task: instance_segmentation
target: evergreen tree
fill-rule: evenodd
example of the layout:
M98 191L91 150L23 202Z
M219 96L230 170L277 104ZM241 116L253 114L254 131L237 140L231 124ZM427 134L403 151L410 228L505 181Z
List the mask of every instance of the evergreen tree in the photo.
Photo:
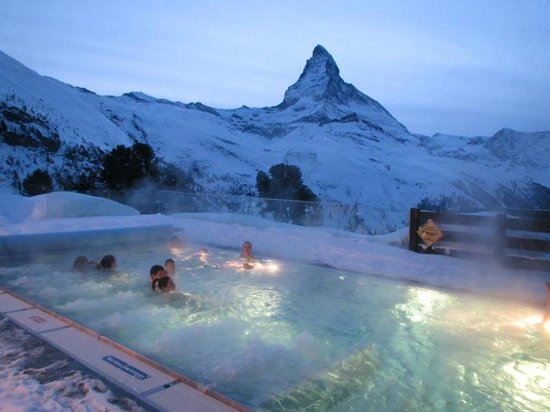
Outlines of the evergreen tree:
M23 181L23 190L26 195L31 196L52 192L53 188L52 180L48 172L40 169L36 169L32 174L26 177Z
M281 221L299 224L320 224L322 221L320 205L314 207L310 204L298 202L298 201L309 202L317 202L318 198L309 187L303 184L301 170L296 165L289 165L281 163L273 166L269 170L269 175L262 171L258 172L256 179L256 184L258 191L260 197L268 199L278 199L278 201L266 200L266 211L272 212L275 219ZM281 200L290 200L290 202L285 202Z
M110 152L105 155L102 162L101 178L108 188L115 191L120 192L133 188L137 182L147 177L157 177L158 173L155 162L155 155L153 150L149 145L141 143L137 143L130 147L119 145Z

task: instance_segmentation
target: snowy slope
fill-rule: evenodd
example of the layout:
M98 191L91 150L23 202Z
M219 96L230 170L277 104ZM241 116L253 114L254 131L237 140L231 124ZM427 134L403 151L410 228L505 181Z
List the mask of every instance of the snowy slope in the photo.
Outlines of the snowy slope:
M282 162L299 166L302 171L304 183L324 200L357 206L360 215L368 221L375 221L378 229L404 224L407 209L421 203L435 205L445 197L458 207L550 207L550 132L524 133L503 129L491 137L464 137L439 134L432 137L413 135L379 103L342 80L333 57L321 46L317 46L296 83L288 87L282 103L274 107L221 110L194 103L187 104L159 99L134 91L117 97L102 96L39 75L0 52L0 118L5 125L0 143L0 184L13 186L38 167L47 168L51 175L72 174L95 167L93 157L119 144L150 143L157 155L192 172L196 180L210 192L221 193L255 191L256 173ZM6 130L17 136L7 140ZM67 150L79 148L76 156ZM386 213L399 210L399 216Z
M82 92L55 79L44 77L25 67L0 51L0 92L1 100L19 107L24 104L30 111L45 116L56 129L66 143L91 143L108 148L118 144L129 144L129 139L122 131L100 113L94 110L90 106L82 97Z

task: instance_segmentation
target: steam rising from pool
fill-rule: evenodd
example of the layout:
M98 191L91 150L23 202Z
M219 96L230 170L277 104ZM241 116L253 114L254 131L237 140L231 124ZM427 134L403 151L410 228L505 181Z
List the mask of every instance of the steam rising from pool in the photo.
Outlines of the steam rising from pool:
M32 299L239 401L259 410L454 410L542 410L550 408L550 361L549 340L542 331L540 308L383 280L372 277L290 262L264 262L249 271L231 263L237 262L238 251L211 249L207 255L189 245L174 249L168 244L133 249L95 250L77 250L67 255L50 257L23 265L0 269L0 284ZM151 292L148 270L154 264L162 264L167 257L175 258L177 271L174 279L179 293L157 296ZM95 260L108 253L116 254L120 271L112 276L93 271L84 275L68 271L75 256L84 254Z

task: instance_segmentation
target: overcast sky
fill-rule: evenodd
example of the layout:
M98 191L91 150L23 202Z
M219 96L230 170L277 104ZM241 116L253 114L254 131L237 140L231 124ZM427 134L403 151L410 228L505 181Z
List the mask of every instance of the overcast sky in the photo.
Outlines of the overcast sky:
M522 131L550 130L550 0L447 0L382 1L218 0L119 0L113 1L43 0L2 0L0 22L0 49L39 73L103 94L116 95L131 91L141 91L153 96L187 103L199 101L215 108L257 107L272 106L281 102L286 88L296 81L316 45L322 44L338 63L342 78L382 104L412 132L430 135L437 132L470 136L495 134L503 126Z

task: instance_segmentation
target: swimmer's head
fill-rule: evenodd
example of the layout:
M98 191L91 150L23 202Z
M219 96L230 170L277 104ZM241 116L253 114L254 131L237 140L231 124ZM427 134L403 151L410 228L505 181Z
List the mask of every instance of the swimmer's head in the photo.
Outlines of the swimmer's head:
M74 261L72 269L78 271L82 272L86 272L88 268L89 261L88 260L85 256L77 256Z
M104 270L116 270L117 266L116 258L112 255L105 255L102 259L98 265L98 268Z
M166 272L165 268L161 265L153 265L150 270L150 275L152 280L164 276L166 276Z
M252 246L251 242L247 241L245 241L244 243L243 241L242 248L241 257L249 259L253 258L252 251Z
M174 274L175 272L175 262L173 259L169 258L170 259L166 259L164 267L168 275Z

